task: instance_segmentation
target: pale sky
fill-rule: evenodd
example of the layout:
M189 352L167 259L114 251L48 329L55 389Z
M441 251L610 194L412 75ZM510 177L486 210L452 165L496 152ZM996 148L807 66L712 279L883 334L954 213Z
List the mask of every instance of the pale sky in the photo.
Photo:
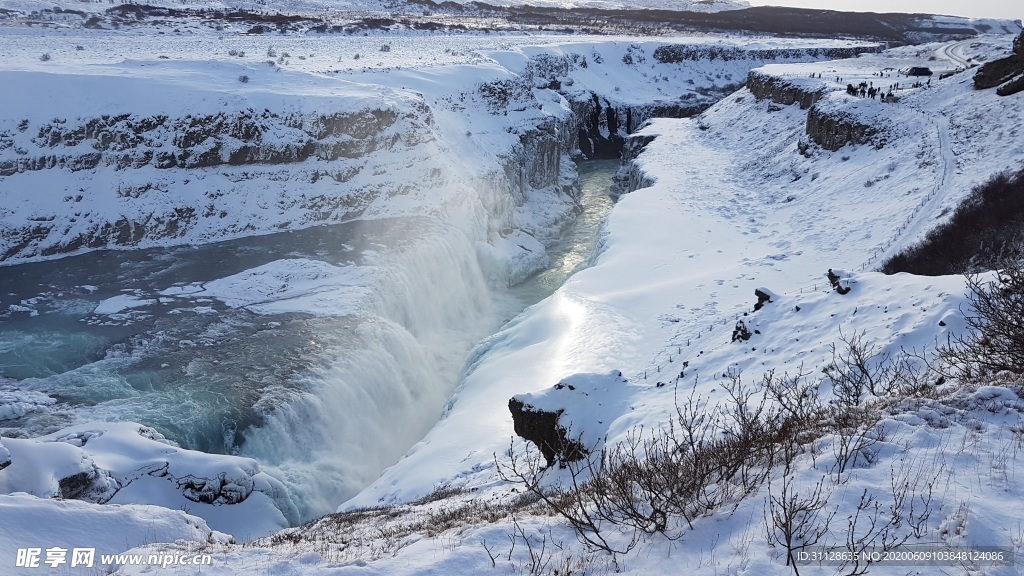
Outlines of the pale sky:
M980 18L1005 18L1015 20L1024 19L1024 3L1020 0L748 0L751 5L758 6L768 5L864 12L896 12L942 14Z

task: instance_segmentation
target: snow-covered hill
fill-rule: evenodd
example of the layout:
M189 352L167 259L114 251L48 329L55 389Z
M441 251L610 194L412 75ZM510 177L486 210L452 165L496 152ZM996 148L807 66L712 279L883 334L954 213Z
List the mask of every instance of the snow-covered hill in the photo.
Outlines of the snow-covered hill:
M871 74L931 56L934 46L821 64L768 67L760 71L830 94L826 108L878 128L886 138L829 151L806 141L807 109L758 99L744 89L692 120L658 120L638 136L655 137L631 168L633 191L622 198L609 217L593 267L578 273L552 297L527 311L478 347L444 419L402 460L342 510L419 499L441 487L479 502L511 502L516 486L499 479L511 453L521 458L528 444L515 436L505 400L515 395L542 407L564 406L567 429L612 446L637 430L662 427L682 397L698 396L704 410L727 402L730 374L757 383L766 371L815 374L832 359L831 344L858 334L879 352L923 351L962 329L963 279L884 276L867 270L879 257L916 240L978 181L1024 160L1024 149L1006 142L1019 126L1024 102L973 90L967 73L898 92L900 102L843 98L845 82L902 83L907 79ZM828 486L829 459L802 458L793 481L806 498L820 485L829 492L828 505L841 518L854 517L863 498L877 498L880 506L893 506L892 478L914 482L916 499L927 491L929 511L914 542L937 542L944 546L999 546L1019 556L1011 502L1024 488L1012 475L1013 428L1022 421L1018 383L1010 379L997 386L957 393L943 402L893 406L877 455ZM766 503L782 477L774 476L774 484L694 523L677 542L654 536L616 565L637 574L661 573L680 557L697 558L692 571L711 574L727 570L780 573L785 559L763 539ZM432 565L468 573L491 566L475 541L500 551L500 568L514 570L536 560L538 545L566 546L546 558L581 567L573 535L559 521L522 513L517 525L503 524L514 545L498 544L499 529L485 525L400 544L393 558L377 557L364 545L322 557L324 569L339 558L381 558L369 566L373 573L416 572ZM620 370L629 380L608 377L595 387L572 375ZM823 274L831 268L846 280L849 294L834 292ZM761 311L751 312L756 288L774 296ZM625 546L630 534L609 529L613 546ZM742 319L751 339L733 339L733 326ZM567 480L566 471L551 468L546 481ZM905 573L905 567L878 567L872 573ZM986 568L992 574L1015 573L1006 565ZM331 541L314 530L306 535L312 541ZM847 524L833 528L841 546ZM817 449L830 453L834 437ZM418 514L430 514L430 504L421 504ZM956 451L962 441L975 448Z

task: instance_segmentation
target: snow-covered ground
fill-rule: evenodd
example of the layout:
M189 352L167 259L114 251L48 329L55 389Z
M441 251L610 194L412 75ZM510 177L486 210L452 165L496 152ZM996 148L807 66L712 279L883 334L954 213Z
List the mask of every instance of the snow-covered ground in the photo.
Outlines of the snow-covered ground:
M93 249L96 232L130 221L129 229L144 230L153 222L180 222L174 214L202 212L191 225L166 234L141 233L131 247L195 244L353 220L379 223L377 233L357 232L364 247L342 262L289 255L244 271L199 270L202 281L130 282L120 287L72 287L92 326L127 326L164 314L218 318L218 310L356 319L355 336L337 336L351 348L371 351L352 361L344 354L326 354L322 366L266 368L266 378L244 374L260 383L253 409L263 425L246 429L242 455L259 458L266 471L284 480L306 518L331 510L391 464L434 423L456 381L458 368L471 346L511 314L498 292L548 264L544 246L572 219L574 169L568 158L576 135L569 102L548 86L559 81L568 97L587 103L598 93L604 107L691 105L742 81L750 68L766 62L814 59L817 50L866 46L850 41L686 37L642 42L603 38L499 50L491 38L457 52L423 37L397 38L387 55L400 61L422 46L427 54L449 54L449 65L397 70L387 67L332 74L332 60L297 59L305 68L196 58L194 54L220 52L202 43L166 43L154 33L119 39L101 31L75 30L47 62L39 59L19 28L6 41L11 57L2 75L22 89L3 93L5 160L16 166L1 182L7 199L0 216L6 230L28 229L28 242L10 238L5 248L13 262L37 260ZM202 388L194 371L218 360L216 339L232 329L230 320L205 333L176 338L160 331L107 349L102 366L190 348L208 351L209 357L172 362L156 358L141 393L120 374L102 374L102 367L72 362L50 374L32 373L22 387L76 400L52 409L21 394L17 400L24 434L50 433L64 424L130 418L164 429L187 447L234 437L234 423L212 422L202 410L182 412L196 400L193 394L172 394L176 412L165 414L152 401L168 402L163 389L167 380ZM106 150L95 168L80 169L47 160L92 154L95 143L74 138L113 118L115 137L141 141L129 153L155 157L193 141L188 158L220 148L207 166L195 168L119 162L121 150ZM372 154L288 162L290 150L306 147L325 111L362 120L362 111L396 120L362 136L324 136L327 146L363 141ZM218 118L221 113L262 130L258 143L283 157L283 163L218 163L245 146L239 139L219 133L192 135L193 118ZM5 318L47 315L64 292L29 288L1 313ZM697 57L679 62L660 62L653 54L666 43L687 45ZM103 50L77 50L79 39L117 46L149 57L127 60ZM32 337L16 337L14 358L36 358ZM729 50L729 62L714 62L699 55L709 50ZM306 39L289 38L274 46L281 55ZM32 238L33 222L43 222L53 234ZM151 55L171 46L177 58L164 60ZM547 38L508 37L518 44ZM335 443L366 434L371 441ZM234 440L218 450L239 450ZM23 170L26 159L44 159ZM61 134L56 142L39 134ZM208 33L205 42L222 42Z
M526 448L513 434L506 402L515 394L534 399L563 379L607 400L568 415L591 438L614 445L638 426L657 427L673 408L677 390L693 390L711 406L724 398L725 375L739 373L754 382L766 371L820 371L840 333L859 334L885 351L926 347L961 329L962 279L879 275L869 270L880 258L918 239L979 181L1024 160L1019 136L1022 100L972 90L968 73L902 92L896 104L845 96L845 84L854 80L890 84L884 70L940 59L941 47L932 45L846 61L768 66L761 72L830 91L819 109L885 128L873 143L799 154L807 111L760 101L742 89L694 120L656 120L640 134L655 137L630 169L637 188L622 197L603 226L593 265L475 347L441 421L406 456L341 509L411 502L443 486L489 503L509 500L512 487L497 476L496 463ZM525 46L450 47L411 38L382 53L372 37L365 48L303 49L281 67L258 63L271 47L266 39L167 40L144 36L122 56L78 46L80 40L122 45L134 40L77 31L43 37L17 31L1 36L7 82L48 89L4 92L5 123L41 122L58 110L69 118L101 114L113 105L150 113L272 107L310 112L324 105L350 109L384 100L400 109L429 106L435 142L376 158L380 168L393 164L438 167L448 175L472 165L469 179L442 178L455 189L442 197L416 192L375 205L374 217L406 215L427 209L475 223L469 244L493 263L510 262L525 252L540 253L538 238L564 220L572 202L534 190L504 211L493 211L493 196L467 207L463 193L501 170L495 158L519 146L520 129L544 117L566 118L568 102L536 84L522 106L493 115L484 100L459 100L481 82L518 78L543 56L590 61L557 79L626 104L675 99L690 80L717 88L744 80L746 62L662 64L647 60L664 41L639 43L602 38L532 48L538 38L515 39ZM843 518L866 488L885 486L896 469L943 484L925 533L948 543L1021 547L1012 519L1024 516L1019 506L1001 504L1022 494L1009 445L1021 406L1012 381L961 393L955 402L902 406L884 422L885 436L873 467L857 468L832 489ZM139 502L179 506L196 515L154 513L167 523L150 534L104 540L108 550L181 538L201 543L216 556L216 573L453 573L524 569L526 541L561 548L555 557L607 569L607 559L582 560L572 533L555 519L534 517L394 539L367 527L352 546L276 537L249 548L232 547L208 527L246 537L237 517L218 525L217 513L183 501L166 477L156 477L122 506L102 509L127 521L150 513ZM109 479L136 475L138 462L181 459L202 478L218 477L230 493L247 484L257 495L261 523L281 513L266 506L277 488L250 459L210 461L139 434L133 425L106 423L36 440L4 440L0 448L0 481L41 496L54 496L53 482L90 468ZM619 561L624 570L643 575L674 570L685 556L696 573L780 572L779 554L763 541L762 517L767 487L700 521L679 542L653 538ZM166 287L156 294L106 298L99 313L118 314L148 299L174 298L202 288L224 304L264 312L323 310L321 296L331 290L367 297L366 279L343 267L291 259L196 286ZM42 525L73 526L89 506L12 495L0 497L10 548L77 544ZM46 407L46 397L0 387L0 415ZM798 486L812 488L828 465L806 455L798 460ZM996 37L958 48L971 59L996 53L1010 38ZM24 193L17 209L4 208L12 220L48 207L36 195ZM353 50L372 52L374 72L333 62ZM228 46L241 46L250 56L197 61L194 49L217 55ZM831 267L853 288L846 296L830 291L823 274ZM748 316L756 287L776 295L766 308ZM43 445L62 454L26 471L23 467ZM754 334L748 341L731 341L732 327L741 318ZM415 58L450 55L448 66L419 67ZM411 330L424 329L437 315L421 309ZM79 176L57 173L49 185L66 188ZM252 212L231 213L234 222L261 221ZM233 236L229 227L187 241ZM514 530L522 530L518 549L507 549ZM141 454L130 465L121 458L128 448ZM112 82L122 87L111 103L106 92ZM402 314L426 307L415 297ZM122 60L139 50L150 56ZM60 90L70 80L80 91ZM765 48L789 42L764 40Z
M896 104L845 96L845 82L871 77L871 72L934 51L934 46L888 56L865 56L851 61L769 66L762 71L840 91L843 109L893 133L883 146L848 146L832 153L814 146L809 157L799 154L807 112L796 105L778 107L740 90L694 120L657 120L639 134L657 136L635 162L647 185L622 197L607 220L593 267L577 273L553 296L529 310L479 346L445 419L398 464L350 504L363 505L420 497L436 485L470 485L493 474L493 453L506 447L512 426L503 403L492 400L544 389L570 374L619 370L629 376L637 394L671 398L673 392L650 387L673 376L668 359L689 361L688 378L697 377L710 389L722 374L738 368L756 373L760 368L794 371L799 364L821 365L843 322L815 317L806 323L816 334L790 337L789 332L802 330L803 300L823 298L830 290L824 275L829 268L845 270L874 288L862 290L863 305L847 298L850 331L878 330L870 339L891 346L919 347L942 339L962 300L959 278L937 290L938 300L920 305L939 317L932 321L903 314L920 298L907 295L935 284L937 279L877 277L869 268L882 257L918 240L977 183L1024 160L1024 149L1005 138L1021 124L1021 102L973 90L966 72L924 88L905 91ZM770 288L797 322L783 339L742 351L729 341L733 324L752 308L758 287ZM643 412L636 409L609 428L621 436L643 421ZM455 449L467 429L474 430L474 444L463 451ZM419 487L406 481L413 469L423 482ZM666 406L663 398L648 402L656 412ZM862 322L878 306L882 317ZM927 328L922 335L910 335L917 324ZM822 72L823 80L809 80L810 73ZM997 125L985 131L980 124L990 121ZM843 83L828 80L834 73Z
M102 504L142 504L160 506L172 510L185 510L194 516L203 517L214 529L243 538L249 535L265 534L288 525L282 509L295 517L282 483L262 472L254 460L183 450L170 444L155 430L124 422L72 427L53 435L29 439L4 439L5 446L10 454L10 462L0 480L2 494L25 493L41 498L73 499Z
M644 133L657 136L636 162L644 186L624 196L609 216L593 266L575 275L550 298L531 308L478 347L444 419L402 460L341 510L413 501L443 486L477 502L509 501L515 486L500 479L495 466L527 446L514 435L506 402L511 396L565 405L574 429L612 445L642 424L647 430L664 423L679 394L694 393L710 406L723 401L729 373L756 383L766 371L817 374L831 357L831 343L857 333L883 353L928 349L962 329L963 279L885 276L869 271L881 256L915 241L976 183L1024 160L1016 135L1024 102L972 90L969 74L961 74L901 93L898 104L830 96L826 103L867 122L882 122L890 128L883 145L850 145L832 153L812 145L807 157L799 153L807 111L795 106L774 106L742 89L694 120L657 120ZM952 546L999 546L1021 557L1017 504L1024 487L1016 476L1015 431L1021 420L1020 384L1011 379L976 389L938 389L947 399L892 406L872 460L830 480L831 437L797 460L793 478L798 491L808 496L820 482L837 517L829 543L845 545L847 522L863 497L873 496L886 511L895 505L890 484L909 481L920 498L931 485L930 512L913 541ZM527 515L495 525L473 523L430 536L366 538L351 546L326 544L313 560L298 554L332 538L322 531L254 551L225 550L225 568L305 558L309 565L285 569L318 575L340 567L376 574L446 572L527 571L542 544L551 562L587 563L599 571L612 569L607 556L580 561L580 545L560 520ZM697 522L676 541L653 536L618 562L629 573L648 574L675 570L683 557L693 573L783 573L785 556L763 538L768 486ZM771 68L768 72L801 79L823 71L823 84L844 94L846 81L928 57L937 46L848 61ZM573 374L603 373L618 369L629 378L582 386ZM830 267L846 279L852 290L843 296L831 290L824 275ZM771 304L753 314L754 290L764 286L775 295ZM741 318L753 335L750 340L731 341L732 327ZM875 566L870 573L902 574L914 567ZM1015 574L1015 567L985 567L987 574ZM573 385L589 399L563 400ZM807 567L809 573L832 573L836 568ZM537 397L562 379L559 390ZM424 516L436 503L417 507ZM966 570L946 565L944 574ZM443 502L457 508L459 496ZM781 490L777 474L770 489ZM834 73L843 83L826 81Z

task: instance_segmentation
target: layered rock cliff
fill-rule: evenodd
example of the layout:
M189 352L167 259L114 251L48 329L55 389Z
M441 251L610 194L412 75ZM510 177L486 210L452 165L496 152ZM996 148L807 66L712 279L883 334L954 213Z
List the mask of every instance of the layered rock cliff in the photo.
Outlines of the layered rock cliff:
M748 76L746 86L755 97L760 100L766 99L781 105L799 104L802 109L808 109L829 91L823 87L810 87L806 85L792 82L783 77L754 70Z
M862 144L873 143L880 148L885 141L876 139L880 132L878 127L859 121L855 115L845 112L834 110L828 110L818 106L811 106L808 111L806 125L806 133L811 140L826 150L835 151L849 144Z
M389 151L412 151L433 141L431 112L420 103L412 106L386 106L320 113L305 113L247 109L176 117L130 113L82 118L57 118L40 124L26 120L0 131L0 185L8 198L9 216L0 231L0 261L64 254L86 249L200 241L347 219L361 214L386 188L374 185L374 173L384 171L386 163L374 160L374 154ZM250 202L254 204L242 220L239 208ZM51 197L49 202L33 203L40 194Z

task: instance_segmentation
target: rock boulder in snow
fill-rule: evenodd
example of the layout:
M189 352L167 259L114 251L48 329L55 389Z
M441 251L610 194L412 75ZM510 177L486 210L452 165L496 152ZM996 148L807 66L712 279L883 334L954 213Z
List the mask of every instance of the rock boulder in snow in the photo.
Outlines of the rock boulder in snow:
M752 333L743 320L738 320L735 325L734 330L730 341L735 342L738 340L743 341L748 341L752 337Z
M766 288L755 288L755 296L757 297L757 301L754 306L754 311L760 310L767 303L773 302L776 297L774 293Z
M509 401L509 409L512 415L515 433L525 439L534 443L538 447L545 459L548 467L553 465L557 459L561 464L582 459L587 453L585 447L577 440L573 440L568 437L569 431L563 426L559 424L560 417L564 412L564 408L551 411L532 406L513 396Z
M561 465L584 458L602 443L609 426L614 419L624 413L630 389L629 383L618 370L603 374L576 374L565 378L551 388L537 393L521 394L512 397L509 402L516 434L534 443L545 457L548 467L557 462Z

